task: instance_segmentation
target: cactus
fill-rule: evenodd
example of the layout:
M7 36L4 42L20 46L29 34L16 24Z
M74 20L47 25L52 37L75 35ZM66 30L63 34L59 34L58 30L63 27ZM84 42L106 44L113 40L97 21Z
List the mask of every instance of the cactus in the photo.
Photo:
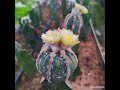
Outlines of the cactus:
M55 25L58 29L60 22L59 21L58 12L57 3L56 5L57 1L58 0L50 0L50 15L53 21L55 21Z
M41 38L38 37L35 31L43 20L42 17L41 7L39 3L37 2L36 6L31 10L30 9L29 15L26 16L19 19L19 23L21 28L22 33L25 37L26 39L28 44L30 44L31 48L35 51L39 52L39 50L40 50L42 46L42 42ZM34 25L29 24L31 23Z
M64 19L66 15L66 4L67 6L66 0L62 0L62 8L61 6L62 10Z
M45 78L52 78L50 79L52 83L53 82L57 82L56 83L58 82L65 81L67 74L67 67L65 59L62 57L61 56L60 52L56 53L56 55L53 59L53 63L51 65L52 67L51 72L51 76L52 77L48 76L50 63L50 55L51 51L47 51L43 53L40 57L37 63L38 69L42 74ZM70 65L69 66L71 72L70 73L70 77L75 69L75 65L76 65L74 61L75 61L75 59L73 55L71 53L67 52L66 54L68 58L68 61Z
M75 34L79 34L78 35L80 34L80 30L83 24L83 22L81 14L78 8L76 8L76 7L72 9L71 13L67 15L64 21L64 27L68 29L73 30L71 31ZM73 50L76 54L78 57L78 49L79 45L77 45L72 48ZM76 50L76 48L77 48L77 49Z
M91 16L90 11L91 7L90 0L84 0L83 5L88 9L88 13L87 14L83 16L83 22L84 20L83 27L82 26L81 31L80 38L85 41L87 40L88 30L90 17Z
M89 13L90 15L89 11L88 7L89 9L89 3L87 3L91 1L90 0L86 0L83 4L83 5L78 4L76 3L74 8L72 9L71 13L67 15L64 21L64 27L73 31L74 35L75 34L81 35L82 38L85 38L86 34L88 30L87 31L90 16Z
M80 70L79 63L78 58L77 60L79 54L78 49L79 45L79 41L77 40L80 33L81 28L83 23L82 16L82 14L86 12L85 9L81 8L81 7L79 8L83 10L82 11L81 13L78 6L78 10L76 7L72 9L73 6L72 4L70 7L66 7L66 0L62 0L62 7L61 5L63 16L65 17L66 15L65 22L65 28L70 30L61 29L50 31L50 30L45 33L47 34L42 34L41 37L43 40L44 44L39 54L38 53L38 57L36 60L36 66L38 70L42 75L41 83L43 88L43 90L48 90L46 89L53 90L71 90L72 88L72 86L70 82L70 79L75 80L76 76L76 75L80 74ZM35 30L43 20L41 19L43 18L41 12L42 11L39 11L38 7L37 7L30 11L30 18L32 22L34 28L27 24L25 24L23 29L23 33L26 37L27 41L30 43L31 47L38 51L39 45L39 40L36 40ZM55 0L50 0L50 14L53 21L55 21L57 27L59 27L58 11L59 10L54 7L56 7ZM71 8L72 10L71 13L66 16L67 13L70 12ZM39 8L41 9L40 6ZM40 15L41 17L38 16ZM30 42L33 41L35 42ZM78 35L75 35L76 34Z
M76 55L75 54L72 50L72 46L79 43L78 39L78 35L73 34L73 32L69 30L63 29L60 29L52 31L50 30L45 33L47 34L42 34L42 38L45 43L42 48L40 52L36 61L36 65L38 70L42 75L43 76L41 80L41 84L45 79L49 80L47 81L52 83L55 82L57 83L64 82L65 82L68 87L71 88L72 88L72 87L69 81L70 76L72 75L74 71L78 64L78 60Z
M83 15L88 13L88 12L87 8L79 4L83 2L79 0L77 0L75 1L78 3L76 3L74 8L72 9L70 14L67 15L64 21L64 27L73 31L74 34L78 34L80 38L80 34L82 33L81 29L84 25L84 20ZM74 73L71 77L72 80L75 80L76 76L80 75L81 73L80 69L79 64L78 65L74 72L72 73ZM78 58L79 54L79 49L78 51L79 47L79 44L77 44L73 47L72 48L72 49L75 53L77 56ZM78 63L80 63L79 61Z
M42 18L43 16L42 17L41 7L38 2L36 6L37 7L35 7L30 11L29 16L30 14L30 18L32 21L32 23L35 29L38 27L43 20Z
M82 14L78 8L77 9L77 5L74 6L76 7L72 9L71 13L67 15L64 21L64 24L65 28L72 30L74 34L78 34L79 35L80 34L80 30L83 24Z
M30 25L25 25L22 32L26 39L28 44L30 45L32 49L38 52L40 51L38 50L40 50L42 46L42 41L40 37L39 39L35 32L35 29L30 27Z
M64 82L54 83L56 82L50 83L46 81L48 80L45 80L42 84L42 90L72 90L67 86L66 85Z
M77 1L75 2L80 4L80 0L75 0Z

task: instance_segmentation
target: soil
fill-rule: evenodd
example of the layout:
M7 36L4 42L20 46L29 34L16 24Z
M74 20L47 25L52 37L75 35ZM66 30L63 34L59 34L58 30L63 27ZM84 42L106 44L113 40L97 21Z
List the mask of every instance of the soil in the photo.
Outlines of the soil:
M81 41L80 43L80 47L79 49L80 53L79 57L81 70L82 71L82 75L77 77L75 82L73 84L73 90L104 90L103 88L105 84L105 77L104 64L102 60L102 58L100 54L96 43L93 35L91 32L91 30L88 35L88 40L85 42Z
M73 90L104 90L106 89L101 89L104 87L105 83L105 77L104 64L102 60L102 57L101 57L96 43L93 35L90 30L88 36L88 40L86 42L82 41L80 43L80 47L79 49L80 53L79 57L81 70L82 71L82 75L77 77L75 81L75 82L72 83L73 87ZM41 76L37 71L33 79L34 80L29 80L25 74L23 76L20 83L19 84L17 90L41 90L40 87L41 87L40 84Z
M42 90L39 88L41 88L40 84L41 76L38 71L37 73L36 71L36 73L33 79L31 80L29 80L27 76L26 77L25 73L21 79L21 82L19 84L17 88L17 90Z

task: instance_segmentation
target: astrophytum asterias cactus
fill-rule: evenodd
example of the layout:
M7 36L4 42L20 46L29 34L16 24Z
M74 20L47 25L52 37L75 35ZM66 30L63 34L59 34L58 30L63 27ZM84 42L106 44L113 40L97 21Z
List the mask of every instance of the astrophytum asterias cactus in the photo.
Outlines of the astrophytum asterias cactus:
M70 77L77 66L78 62L77 56L75 54L72 50L71 47L74 46L74 45L79 43L78 39L78 35L72 34L74 33L70 30L62 29L63 30L59 29L57 30L53 30L55 31L50 30L47 32L45 33L47 34L42 34L41 37L44 43L45 43L42 48L40 52L36 61L36 65L38 70L42 75L43 76L41 82L45 80L46 79L50 82L62 82L64 81L71 89L72 87L69 82L69 77Z
M76 34L80 35L80 30L83 24L83 20L82 16L83 14L87 14L88 12L87 8L79 4L75 4L75 6L72 10L70 14L67 15L64 21L64 26L67 30L68 29L72 30L74 34Z

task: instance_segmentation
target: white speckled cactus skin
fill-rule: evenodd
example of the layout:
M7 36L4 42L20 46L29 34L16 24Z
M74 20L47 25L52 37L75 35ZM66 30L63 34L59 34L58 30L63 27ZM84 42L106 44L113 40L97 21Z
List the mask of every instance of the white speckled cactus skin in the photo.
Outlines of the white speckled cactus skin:
M75 35L72 31L64 29L64 28L62 29L58 28L58 29L54 31L50 30L51 31L46 32L46 34L42 34L41 37L42 38L44 43L45 43L42 48L39 54L38 53L38 58L36 60L36 66L38 70L42 75L43 77L41 82L43 82L46 78L48 81L49 82L65 82L68 86L68 87L72 88L70 84L69 79L72 74L77 66L78 62L77 56L75 55L74 51L71 50L72 46L74 46L74 45L79 43L80 41L78 39L78 35Z
M80 34L80 30L83 24L82 14L78 11L80 10L76 10L75 8L73 8L70 14L67 15L64 21L64 28L72 30L74 34L78 34L79 35ZM70 22L70 20L71 20L71 21Z
M66 68L66 77L65 75L66 79L69 79L70 75L71 73L72 75L71 71L72 73L77 66L78 62L78 61L77 57L73 51L72 52L71 48L64 47L63 44L61 47L57 47L57 45L55 46L54 45L52 46L49 45L51 44L44 44L42 50L40 52L36 61L36 64L37 68L42 75L43 71L40 70L42 70L41 67L41 63L43 63L45 61L47 63L48 61L47 68L48 68L47 72L46 76L47 75L46 77L49 82L51 78L51 75L52 71L54 64L53 66L53 61L55 64L54 59L56 62L55 58L59 58L59 59L64 61L64 63L61 63L60 67L61 66L61 67L64 66L63 68ZM71 70L69 65L71 65L68 63L73 62L71 64L73 68L72 67L72 72ZM43 59L47 59L44 57L46 57L49 56L48 60L49 58L49 60L46 61ZM57 48L57 50L52 50L54 46L55 47ZM65 53L69 53L70 55L69 56ZM49 52L49 54L47 53L45 52ZM61 65L63 64L64 64L66 65ZM50 51L51 50L53 51ZM48 56L45 56L46 55Z

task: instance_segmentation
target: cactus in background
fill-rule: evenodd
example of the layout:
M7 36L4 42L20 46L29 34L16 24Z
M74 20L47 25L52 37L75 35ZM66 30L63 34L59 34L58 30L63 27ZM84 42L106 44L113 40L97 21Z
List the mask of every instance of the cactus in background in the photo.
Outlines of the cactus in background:
M90 13L91 4L89 3L92 1L88 0L84 0L83 5L88 9L88 13L84 15L83 14L83 19L84 23L83 21L83 27L81 29L80 39L85 40L83 41L87 40L88 30L90 17L91 16Z
M80 35L80 39L85 40L87 39L88 28L89 24L90 16L90 0L86 0L83 2L78 0L76 2L78 3L75 4L75 8L72 9L71 13L67 15L64 22L65 28L69 29L73 31L73 33L78 34ZM77 4L79 3L83 3L83 5Z
M50 0L50 15L53 21L55 21L55 25L57 29L58 28L60 23L59 21L58 12L57 4L57 0Z
M63 17L64 19L67 14L65 13L67 13L66 10L67 4L66 0L62 0L62 5L61 9L62 8Z
M76 3L80 4L80 0L76 0Z
M67 6L66 10L66 14L72 13L71 12L71 11L74 6L75 5L71 4Z
M88 10L87 12L87 8L79 4L75 4L75 6L72 10L70 14L67 15L64 21L64 27L68 29L72 30L73 33L79 35L80 35L82 26L83 26L83 21L82 14L87 14ZM79 48L79 44L78 44L72 48L78 57L79 53L78 48Z
M87 9L83 6L82 6L79 4L75 4L75 8L72 9L71 13L67 15L64 21L64 24L65 28L72 30L74 34L76 34L80 35L80 32L82 31L80 31L83 24L82 14L86 14L87 13Z
M35 63L34 59L33 59L31 54L29 53L28 52L26 49L21 48L21 45L17 42L15 42L15 58L16 62L23 70L28 76L31 80L32 79L36 70Z
M42 17L42 13L40 4L37 2L36 6L28 13L30 14L26 16L19 19L19 22L21 27L21 31L23 35L24 35L26 39L28 44L30 45L33 50L39 52L42 46L42 42L41 38L38 37L36 33L36 28L38 28L40 24L43 20Z
M28 25L25 25L22 32L26 39L28 44L30 45L32 49L38 52L39 52L42 46L42 42L41 38L37 37L36 33L34 28L32 28Z
M55 82L49 83L46 79L43 83L42 81L42 90L73 90L69 88L64 82L56 83Z
M43 46L40 52L36 61L36 65L38 70L43 76L41 80L41 84L46 78L48 82L48 84L51 83L56 83L56 84L60 83L65 82L68 87L71 88L72 88L72 86L69 80L70 77L73 73L78 64L78 60L77 57L74 52L73 52L71 48L75 45L79 43L78 39L78 35L73 34L73 32L69 30L64 29L60 29L52 31L50 30L41 36L45 44ZM56 85L52 90L57 87Z
M35 29L39 26L42 21L43 21L42 16L41 6L40 6L39 2L37 2L36 7L35 7L31 10L29 14L30 18L32 21L32 23Z

